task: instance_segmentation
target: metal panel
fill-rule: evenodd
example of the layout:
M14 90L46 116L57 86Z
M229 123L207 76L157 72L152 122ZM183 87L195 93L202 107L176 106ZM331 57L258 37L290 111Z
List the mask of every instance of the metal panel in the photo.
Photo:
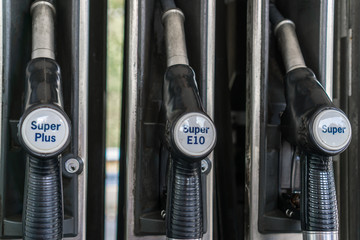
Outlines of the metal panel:
M215 76L214 72L215 68L215 35L216 5L215 0L208 0L206 20L207 24L205 24L202 36L207 36L205 47L206 45L206 52L205 63L202 64L207 67L205 67L206 75L205 79L207 86L202 88L206 90L206 95L201 95L204 99L206 96L206 101L203 102L206 103L206 111L213 120L214 116L215 97L214 89L215 83ZM214 189L215 183L215 171L214 154L212 153L209 157L212 163L212 170L207 176L206 194L207 206L207 231L202 238L205 240L210 240L214 239L214 204L213 200L215 197Z
M266 240L278 239L302 239L302 235L298 234L268 234L264 235L260 233L258 229L259 212L259 183L260 159L261 155L264 150L263 143L261 143L264 134L261 124L264 120L264 112L263 99L264 91L263 87L266 76L267 64L267 50L268 45L267 41L268 37L268 18L264 13L268 2L264 0L248 1L248 43L249 47L247 55L247 92L246 121L246 184L245 188L246 196L246 207L248 208L245 225L245 239L253 240L268 239Z
M268 234L264 235L260 233L258 229L259 205L259 177L261 150L263 148L261 140L263 134L261 124L263 121L263 108L264 80L266 76L267 60L267 55L266 51L267 47L268 31L268 19L266 14L264 14L267 4L266 0L248 1L248 45L249 47L247 55L247 92L246 121L246 181L245 185L246 199L245 198L248 216L245 217L245 239L254 240L262 240L260 239L272 240L293 239L302 240L302 234Z
M360 17L359 12L360 6L360 2L355 0L342 0L336 1L337 5L336 11L338 27L335 40L337 44L335 63L337 70L335 77L337 87L336 92L340 101L341 108L348 114L352 127L353 134L351 143L347 151L340 156L340 202L340 233L341 239L360 239L360 206L359 202L360 196L360 191L359 184L360 180L359 135L360 131L358 126L360 110L359 105L360 73L359 69L360 59L360 34L359 27Z
M134 196L135 186L135 164L137 156L137 150L138 142L136 131L137 131L138 115L138 90L137 86L139 77L138 74L138 58L139 42L138 38L139 30L139 20L138 16L139 12L139 0L128 1L127 10L128 14L127 21L128 34L129 38L126 42L127 55L124 57L128 61L126 70L127 74L125 81L126 81L126 100L127 104L126 109L125 124L126 128L125 133L126 170L125 196L120 196L125 198L125 214L124 219L128 219L125 222L125 237L121 236L117 238L133 240L138 238L134 235L135 221L134 215L135 207L135 200ZM158 239L161 237L150 237L149 239Z
M79 232L78 236L71 239L86 239L86 210L87 188L87 178L88 142L88 63L89 41L89 0L81 0L79 4L80 9L79 12L79 43L78 41L79 53L78 63L79 69L79 83L78 102L79 106L78 113L78 155L83 161L85 166L83 172L78 177L79 189L78 202L78 226Z

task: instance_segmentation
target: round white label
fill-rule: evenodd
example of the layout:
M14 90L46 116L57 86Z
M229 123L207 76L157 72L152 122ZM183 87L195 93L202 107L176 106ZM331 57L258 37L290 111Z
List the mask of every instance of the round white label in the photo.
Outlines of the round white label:
M349 121L347 117L341 112L335 110L329 109L331 110L325 110L319 113L315 118L313 129L315 139L319 145L328 150L336 151L341 149L347 145L351 139L351 126Z
M37 153L44 154L48 154L55 153L65 145L68 139L69 135L69 127L65 117L59 112L51 108L40 108L33 111L27 115L22 124L21 129L22 138L27 147Z
M181 117L176 124L174 130L174 137L175 143L179 150L183 152L185 155L197 157L197 156L208 155L213 148L215 144L216 140L216 131L215 127L213 123L207 116L200 113L188 113Z

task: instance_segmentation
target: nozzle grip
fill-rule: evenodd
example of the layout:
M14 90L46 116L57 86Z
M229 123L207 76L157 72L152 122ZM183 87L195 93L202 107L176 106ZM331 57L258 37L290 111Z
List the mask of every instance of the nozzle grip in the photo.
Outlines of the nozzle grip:
M61 83L61 73L60 68L56 61L52 59L46 58L37 58L30 61L27 67L26 72L26 87L25 106L25 110L33 105L40 104L51 104L56 105L62 108L63 106L62 90Z
M163 113L165 125L165 141L172 155L190 161L199 161L207 156L214 148L216 141L216 132L215 127L212 121L208 116L203 109L201 101L195 79L195 74L189 65L175 65L168 68L165 74L163 89Z
M70 120L63 109L63 105L60 68L55 60L47 58L38 58L30 61L27 67L26 74L26 84L25 107L24 112L20 120L18 128L19 141L27 152L35 157L42 158L54 157L62 153L70 142L70 137L71 125Z
M180 115L187 112L204 112L198 90L197 84L195 78L195 73L189 65L184 65L181 64L168 67L164 76L163 95L163 104L165 107L166 115L166 119L171 122L173 121Z
M287 106L281 118L283 136L292 144L300 147L300 149L309 153L330 156L338 154L345 150L350 142L351 138L351 126L345 114L333 104L323 88L317 80L313 72L308 68L298 68L287 73L284 80L285 86L285 95ZM345 128L342 126L346 126L346 135L340 143L334 141L327 145L326 135L322 139L318 133L322 131L326 132L328 127L335 128ZM338 122L325 124L322 126L326 129L316 128L315 124L327 123L318 118L326 112L333 113L336 115L333 119ZM333 134L329 138L336 138L337 136ZM335 130L340 134L341 130Z

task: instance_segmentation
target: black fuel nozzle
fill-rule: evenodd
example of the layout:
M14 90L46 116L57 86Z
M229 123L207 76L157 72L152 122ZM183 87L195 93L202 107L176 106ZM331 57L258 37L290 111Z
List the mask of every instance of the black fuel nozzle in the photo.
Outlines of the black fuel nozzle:
M216 132L215 127L212 121L204 111L200 99L195 80L195 75L192 69L187 65L175 65L169 67L165 73L163 91L163 105L165 117L165 143L170 153L170 162L168 172L168 185L166 213L166 234L168 238L175 239L201 239L203 234L203 206L201 176L201 161L209 155L215 146L216 140Z
M60 67L55 60L54 45L54 20L56 13L54 5L48 1L36 1L31 5L32 23L32 58L28 64L26 70L25 104L23 113L20 120L18 133L20 142L27 152L32 156L45 159L57 156L62 153L69 143L71 126L69 118L63 109L63 103L61 77Z
M291 21L282 17L274 5L270 3L270 18L274 28L274 32L279 44L287 74L284 79L285 88L286 108L281 118L282 133L286 140L301 150L301 169L302 181L301 204L301 217L304 239L325 239L338 239L338 213L333 169L331 157L344 151L351 142L351 125L345 114L334 105L313 72L306 67L295 32L295 24Z
M61 168L61 155L70 142L71 123L63 108L61 77L60 68L55 60L54 45L54 20L56 11L52 1L34 1L30 9L32 17L32 58L26 69L25 105L23 113L18 126L18 135L20 143L27 153L23 211L23 240L44 239L61 240L63 233L63 202Z
M211 119L205 112L202 105L197 86L193 69L188 64L188 60L186 50L183 20L184 22L184 16L180 9L169 9L163 15L163 21L165 29L165 36L167 55L167 69L164 77L163 90L163 111L165 129L164 138L165 143L170 153L168 175L166 217L166 235L168 239L201 239L203 235L203 202L201 178L201 161L209 155L215 146L216 140L216 129Z
M287 106L282 116L282 128L283 136L291 143L299 147L303 151L314 154L326 156L332 156L343 152L349 145L351 138L351 126L349 120L343 112L334 105L316 78L313 72L308 68L297 68L287 73L284 80L285 86L285 94Z

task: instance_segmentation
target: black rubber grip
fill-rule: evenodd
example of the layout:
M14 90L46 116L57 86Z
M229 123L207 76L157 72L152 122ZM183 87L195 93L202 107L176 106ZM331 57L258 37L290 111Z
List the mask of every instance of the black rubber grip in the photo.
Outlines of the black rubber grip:
M302 229L305 231L338 231L339 226L338 221L338 214L333 166L332 160L328 157L313 155L307 155L302 160L302 172L303 176L302 193L303 194L301 202L302 202L301 210L302 224Z
M340 109L336 108L317 79L314 73L308 68L299 68L288 72L284 80L285 86L285 96L287 105L285 110L281 117L281 122L282 132L285 139L295 146L298 146L302 151L323 156L332 156L342 152L348 147L346 146L338 150L332 150L326 149L320 146L315 139L312 127L312 124L316 115L323 110L331 110L341 111Z
M63 218L62 220L63 212L61 188L62 186L60 164L57 158L39 160L30 156L28 158L25 184L24 205L23 222L24 240L62 240Z
M274 27L278 25L281 21L285 20L285 19L279 11L275 5L276 4L270 3L269 6L269 15L270 21L273 25Z
M169 194L166 212L167 214L166 236L169 238L182 239L197 239L202 238L203 232L202 196L201 181L201 161L193 162L189 162L177 159L171 161L168 193Z

